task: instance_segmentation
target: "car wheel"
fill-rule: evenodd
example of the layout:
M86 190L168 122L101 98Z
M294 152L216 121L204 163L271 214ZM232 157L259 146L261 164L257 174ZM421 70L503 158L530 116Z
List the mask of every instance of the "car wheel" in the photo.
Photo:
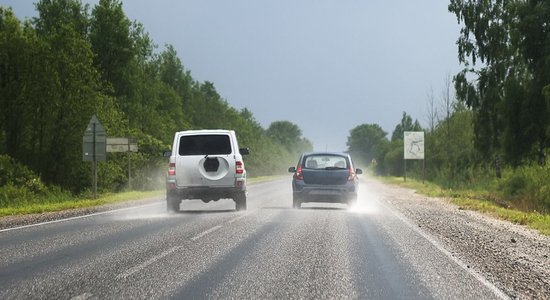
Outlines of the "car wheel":
M301 202L302 202L299 196L297 195L293 195L293 208L301 208Z
M247 208L247 201L245 192L241 192L243 193L239 193L234 196L234 200L236 205L236 210L239 211L246 210Z
M175 193L167 193L166 202L167 200L167 212L170 213L174 213L179 211L180 204L181 200Z
M351 206L355 206L357 203L357 195L352 195L354 196L350 196L352 197L348 199L348 205Z

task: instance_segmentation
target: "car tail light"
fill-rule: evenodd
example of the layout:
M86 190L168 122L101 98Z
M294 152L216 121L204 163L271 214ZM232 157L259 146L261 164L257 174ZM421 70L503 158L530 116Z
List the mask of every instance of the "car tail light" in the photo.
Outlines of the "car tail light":
M294 175L294 178L298 180L302 180L304 179L303 177L302 166L300 165L299 164Z
M176 175L175 164L176 163L169 163L168 175Z
M239 161L236 161L236 174L242 174L244 173L244 169L243 162Z
M353 169L350 167L348 170L348 181L354 181L356 179L356 175Z

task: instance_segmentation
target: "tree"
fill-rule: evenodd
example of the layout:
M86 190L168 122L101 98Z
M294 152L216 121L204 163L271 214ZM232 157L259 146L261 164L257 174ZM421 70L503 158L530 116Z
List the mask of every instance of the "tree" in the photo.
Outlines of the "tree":
M104 81L112 85L114 90L114 95L120 96L128 93L129 78L127 73L129 64L134 55L133 43L130 34L131 23L124 14L121 1L116 0L100 0L98 5L93 8L91 21L89 38L91 43L94 54L94 64L101 73Z
M89 6L88 4L84 5L78 0L40 0L35 5L40 16L33 18L33 23L35 24L37 32L41 35L47 36L58 30L62 26L69 26L82 38L87 38L89 27L89 17L88 12Z
M396 126L392 134L391 141L399 140L403 140L405 131L422 131L422 128L419 123L418 120L412 121L412 117L404 112L403 113L402 118L400 123L396 125Z
M507 0L477 1L451 0L449 11L455 14L459 23L464 24L457 42L459 60L466 68L454 77L457 97L473 110L475 127L475 147L487 159L504 151L509 163L516 164L525 160L543 159L545 150L548 146L548 130L550 123L550 111L548 102L543 93L544 88L550 83L550 48L546 46L550 41L548 26L550 22L550 4L544 0L515 1ZM481 67L475 66L478 59L483 63ZM468 79L472 74L476 78L472 80Z
M381 152L387 142L387 133L377 124L363 124L357 126L351 130L347 140L348 152L359 161L368 166L375 158L379 164L383 161L383 156Z

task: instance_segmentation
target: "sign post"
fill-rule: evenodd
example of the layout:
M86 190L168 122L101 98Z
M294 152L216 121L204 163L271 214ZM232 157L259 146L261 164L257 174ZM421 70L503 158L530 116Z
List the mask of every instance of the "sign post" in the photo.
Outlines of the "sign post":
M128 158L128 189L131 190L131 152L138 152L138 147L137 140L133 138L107 138L106 146L107 148L107 152L127 152Z
M94 198L97 198L97 161L105 161L106 157L106 133L104 128L95 115L94 114L88 124L83 136L83 161L92 161L92 184L93 194Z
M424 184L424 170L425 166L424 161L425 157L424 156L424 131L405 131L404 134L404 181L406 181L406 164L407 160L423 160L423 176L422 180Z

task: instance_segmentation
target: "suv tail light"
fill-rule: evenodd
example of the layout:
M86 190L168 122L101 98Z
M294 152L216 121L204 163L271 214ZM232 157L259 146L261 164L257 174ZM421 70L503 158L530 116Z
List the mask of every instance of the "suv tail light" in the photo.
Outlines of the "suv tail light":
M236 161L236 174L242 174L244 173L244 169L243 162L239 161Z
M176 163L169 163L168 175L176 175L175 164Z
M348 181L354 181L356 179L356 175L353 169L350 167L348 170Z
M304 179L302 170L302 166L300 165L299 164L294 175L294 178L298 180L302 180Z

